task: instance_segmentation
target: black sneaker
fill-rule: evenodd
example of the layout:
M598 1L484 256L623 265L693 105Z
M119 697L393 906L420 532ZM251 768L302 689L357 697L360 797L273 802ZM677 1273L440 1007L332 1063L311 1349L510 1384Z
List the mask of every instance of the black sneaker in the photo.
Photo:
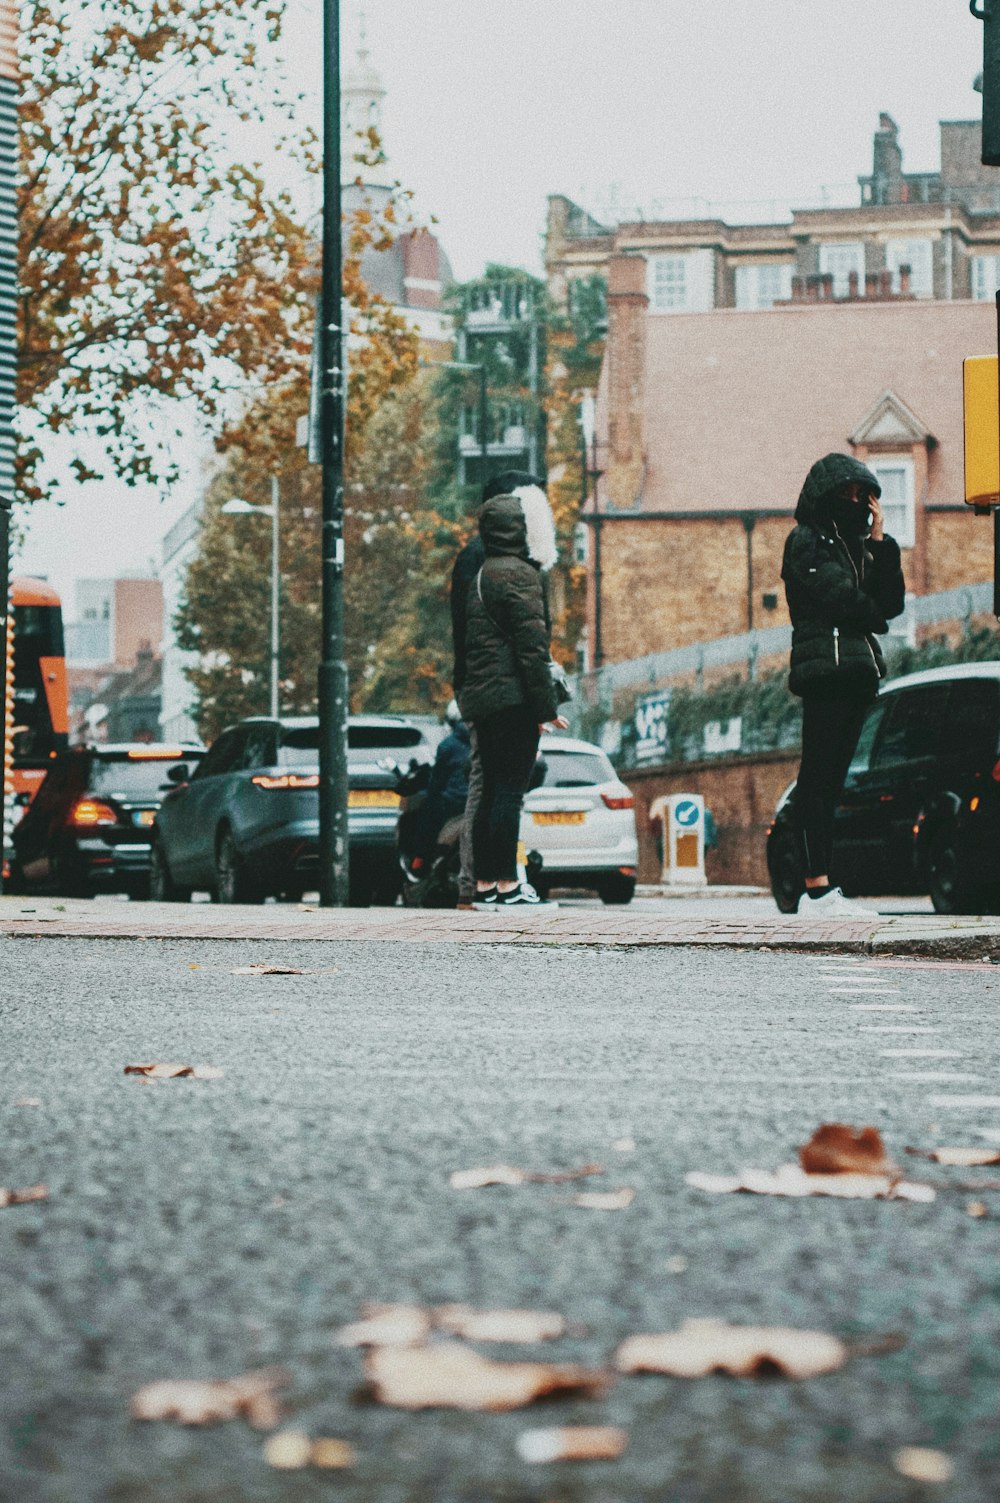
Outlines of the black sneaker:
M473 906L477 909L496 906L498 901L498 888L495 886L483 892L477 891Z
M498 892L495 900L495 906L532 906L550 906L546 899L541 898L532 886L527 883L523 883L508 892Z

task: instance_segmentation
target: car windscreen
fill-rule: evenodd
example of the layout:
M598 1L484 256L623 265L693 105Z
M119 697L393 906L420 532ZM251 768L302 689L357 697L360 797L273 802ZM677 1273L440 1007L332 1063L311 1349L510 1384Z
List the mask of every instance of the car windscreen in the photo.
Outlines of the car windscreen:
M545 750L542 754L545 765L545 776L541 786L562 788L590 786L612 781L615 775L609 763L599 754L576 751Z
M426 745L424 736L419 728L407 725L374 726L362 725L348 725L348 749L352 763L377 762L386 759L398 760L405 758ZM313 726L282 729L279 763L286 766L318 766L319 727Z
M157 758L118 756L95 756L92 760L88 786L90 792L119 799L125 802L159 801L167 790L175 785L167 780L169 769L183 762L191 771L199 758L194 754L186 754L181 757Z

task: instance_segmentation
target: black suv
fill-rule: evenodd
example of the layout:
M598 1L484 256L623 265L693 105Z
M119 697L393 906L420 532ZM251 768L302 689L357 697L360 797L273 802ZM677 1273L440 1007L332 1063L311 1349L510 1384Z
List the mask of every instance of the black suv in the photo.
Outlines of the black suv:
M96 892L124 891L136 898L148 897L152 825L162 798L179 777L186 777L206 750L200 745L173 746L138 743L74 748L53 758L35 797L13 833L12 891L50 891L65 896L89 896Z
M152 858L152 897L164 901L188 901L193 889L210 891L222 903L258 903L271 894L297 901L304 891L318 886L319 775L318 770L319 727L316 716L275 719L255 716L222 731L191 778L166 796L156 820ZM432 744L422 728L402 716L352 716L348 724L349 798L348 824L351 903L394 903L401 887L395 839L400 807L397 767L433 759Z
M902 677L886 684L866 717L835 818L832 879L849 895L930 895L936 912L950 914L1000 911L1000 661L954 665ZM793 912L804 887L793 831L794 784L782 797L768 835L767 856L774 898L782 912Z

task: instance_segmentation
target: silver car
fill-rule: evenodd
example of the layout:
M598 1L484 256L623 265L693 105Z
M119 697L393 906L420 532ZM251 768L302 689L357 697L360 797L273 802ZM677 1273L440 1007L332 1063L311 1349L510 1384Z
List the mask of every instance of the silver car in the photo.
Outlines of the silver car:
M545 893L555 887L595 889L603 902L610 904L629 903L634 893L639 859L633 795L618 777L605 753L592 743L554 734L543 734L540 746L545 778L525 797L520 836L527 851L536 851L542 856L542 873L535 885Z

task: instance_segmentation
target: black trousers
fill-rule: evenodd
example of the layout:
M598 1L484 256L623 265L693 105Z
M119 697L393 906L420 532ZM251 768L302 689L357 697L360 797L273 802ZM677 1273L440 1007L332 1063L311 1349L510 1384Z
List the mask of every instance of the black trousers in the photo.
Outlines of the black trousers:
M834 815L864 719L873 698L872 691L811 694L803 698L802 757L795 793L795 817L805 875L810 878L830 874Z
M475 722L483 780L481 799L473 820L473 845L475 878L482 882L517 881L517 849L522 803L535 763L539 741L538 723L530 708L520 705Z

